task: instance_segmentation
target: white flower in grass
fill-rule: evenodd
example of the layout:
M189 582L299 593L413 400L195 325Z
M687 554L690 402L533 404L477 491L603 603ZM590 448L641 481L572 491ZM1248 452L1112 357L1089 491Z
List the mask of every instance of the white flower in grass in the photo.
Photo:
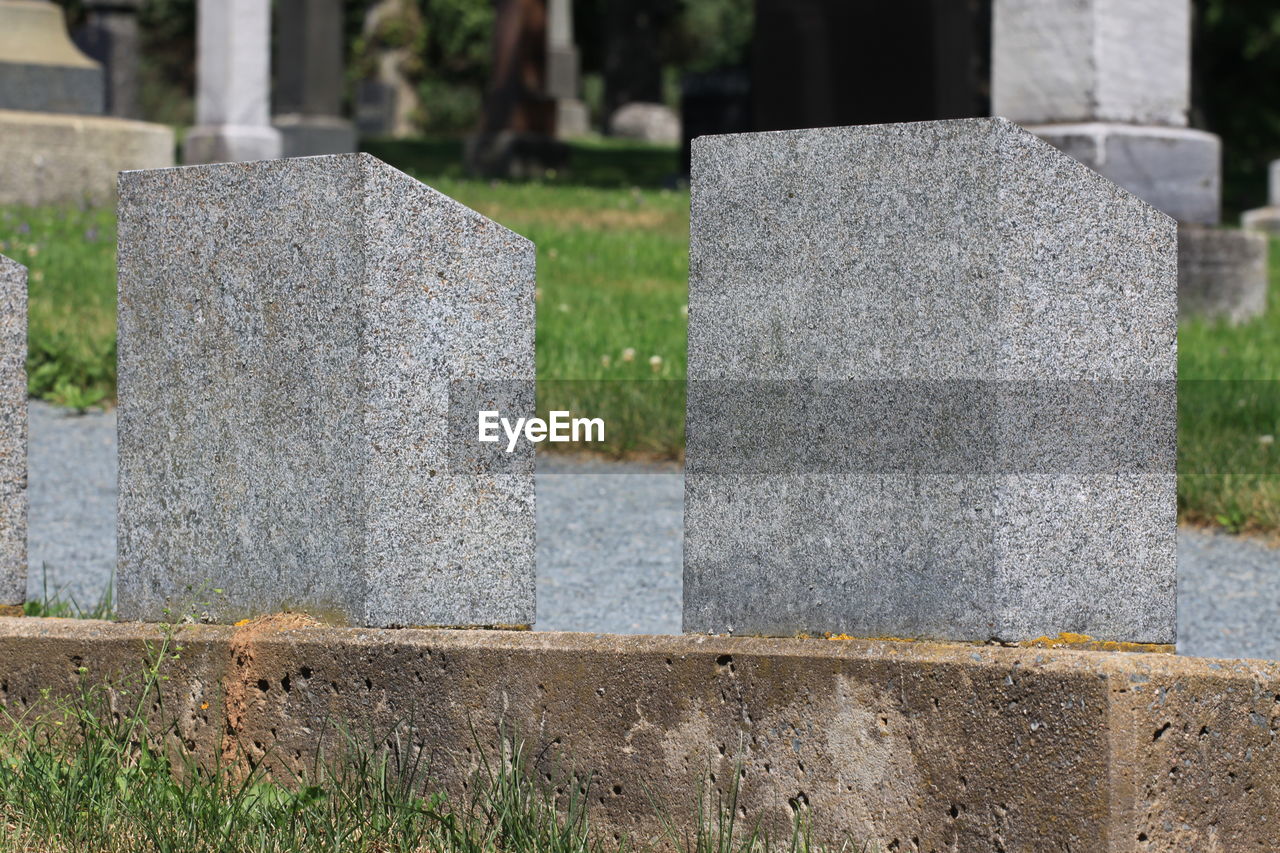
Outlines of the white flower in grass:
M627 348L623 350L621 357L624 362L630 362L634 361L636 354L635 348Z
M602 366L606 368L610 367L611 363L611 356L607 354L601 356L601 362Z
M663 360L661 356L656 354L650 357L649 362L652 371L657 372L661 370Z

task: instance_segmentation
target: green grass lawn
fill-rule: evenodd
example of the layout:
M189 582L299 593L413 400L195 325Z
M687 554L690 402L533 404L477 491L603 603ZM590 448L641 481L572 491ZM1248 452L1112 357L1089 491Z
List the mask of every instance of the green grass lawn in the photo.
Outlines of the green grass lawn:
M674 150L592 145L575 148L575 174L537 183L504 183L463 179L451 166L454 142L386 143L376 152L401 164L428 183L531 239L538 248L537 366L540 410L561 409L604 418L609 426L609 455L677 458L683 453L688 255L688 192L654 187L676 167ZM1239 327L1194 322L1180 329L1179 510L1183 520L1241 530L1280 531L1280 479L1276 476L1280 431L1280 396L1273 392L1280 364L1280 246L1272 250L1272 308L1265 317ZM0 209L0 251L30 266L30 369L32 394L68 405L83 406L113 396L115 377L114 218L110 211L63 209ZM642 186L607 186L629 176Z
M1223 526L1230 530L1280 531L1280 423L1280 298L1280 241L1271 241L1271 285L1268 311L1264 316L1234 328L1224 323L1189 322L1182 325L1179 335L1179 511L1185 521Z

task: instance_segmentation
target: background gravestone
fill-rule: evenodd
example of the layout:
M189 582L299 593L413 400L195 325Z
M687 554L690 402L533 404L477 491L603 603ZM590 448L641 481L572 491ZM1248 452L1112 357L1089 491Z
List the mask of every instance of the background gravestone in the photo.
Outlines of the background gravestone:
M27 580L27 382L25 368L27 349L27 272L24 266L0 254L0 616L7 609L19 609L25 600Z
M1017 122L1179 221L1197 224L1216 224L1220 217L1220 140L1213 134L1186 127L1190 102L1191 20L1189 0L1084 0L1068 3L1047 3L1040 0L995 0L993 11L991 113Z
M190 129L183 143L183 160L189 164L261 160L281 157L280 133L270 125L270 0L199 0L197 22L196 126Z
M787 635L822 632L961 640L1017 640L1066 632L1138 642L1175 642L1176 231L1175 222L1014 125L998 118L703 137L695 143L692 170L684 622L687 632Z
M448 413L453 383L462 380L519 380L517 391L532 409L534 364L534 248L528 241L367 155L344 155L123 174L119 234L119 399L118 600L122 617L152 621L194 610L220 622L289 608L362 625L527 625L534 619L534 528L532 463L496 471L461 466L450 453Z
M56 113L101 114L104 110L104 84L102 67L79 51L66 33L62 7L44 0L0 0L0 100L0 109Z
M281 134L283 157L346 153L356 150L355 127L340 114L344 82L342 0L281 0L277 3L276 96L274 126Z
M1268 173L1269 177L1268 196L1267 206L1247 211L1242 216L1242 226L1247 229L1280 234L1280 160L1275 160L1270 163Z

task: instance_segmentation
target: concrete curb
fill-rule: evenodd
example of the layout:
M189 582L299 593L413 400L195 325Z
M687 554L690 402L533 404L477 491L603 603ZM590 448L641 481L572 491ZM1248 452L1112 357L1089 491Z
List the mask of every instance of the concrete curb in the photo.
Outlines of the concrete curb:
M876 841L886 850L1190 850L1280 847L1280 747L1280 663L1183 658L1170 655L851 640L625 636L532 632L353 629L312 626L304 618L284 615L239 626L188 626L177 632L182 651L162 686L163 706L182 742L202 756L246 756L274 768L304 769L335 724L381 738L406 733L437 779L456 791L478 762L475 733L496 745L498 726L527 737L544 765L595 773L593 821L603 830L651 839L660 835L655 808L676 820L688 818L706 774L723 790L741 759L744 811L776 829L789 826L796 809L809 809L816 835ZM83 677L104 681L139 671L147 648L164 638L158 626L60 619L0 618L0 697L11 710L37 703L42 687L65 694Z

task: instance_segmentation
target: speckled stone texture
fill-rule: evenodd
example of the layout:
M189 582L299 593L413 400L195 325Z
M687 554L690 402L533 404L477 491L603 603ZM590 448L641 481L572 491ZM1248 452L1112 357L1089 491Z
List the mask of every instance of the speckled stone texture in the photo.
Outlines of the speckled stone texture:
M156 620L191 611L220 622L283 609L304 610L328 620L367 625L523 625L534 621L534 492L531 454L497 474L461 470L449 462L448 411L451 384L458 380L533 380L535 248L528 241L367 155L357 154L128 173L121 175L119 243L119 611L127 619ZM519 383L532 401L532 381Z
M27 383L25 364L27 353L27 269L14 261L0 254L0 606L19 606L25 601L27 567Z
M1016 639L1070 632L1135 642L1172 643L1175 637L1176 226L1172 220L1003 118L703 137L693 147L685 530L684 629L689 632L786 635L799 632L967 640ZM906 436L890 464L840 457L840 447L869 445L839 428L860 410L828 394L815 402L802 381L942 390L914 411L961 414L906 424L870 419L874 448ZM760 413L729 439L755 442L736 460L724 450L726 438L699 427L742 403L745 394ZM1076 435L1101 436L1123 447L1131 434L1139 458L1091 459L1090 446L1072 444ZM801 411L802 432L770 428L766 418L779 411ZM813 444L792 467L752 467L758 458L794 460L790 445ZM931 462L934 445L951 448L945 465ZM792 389L782 406L771 395L779 383Z

